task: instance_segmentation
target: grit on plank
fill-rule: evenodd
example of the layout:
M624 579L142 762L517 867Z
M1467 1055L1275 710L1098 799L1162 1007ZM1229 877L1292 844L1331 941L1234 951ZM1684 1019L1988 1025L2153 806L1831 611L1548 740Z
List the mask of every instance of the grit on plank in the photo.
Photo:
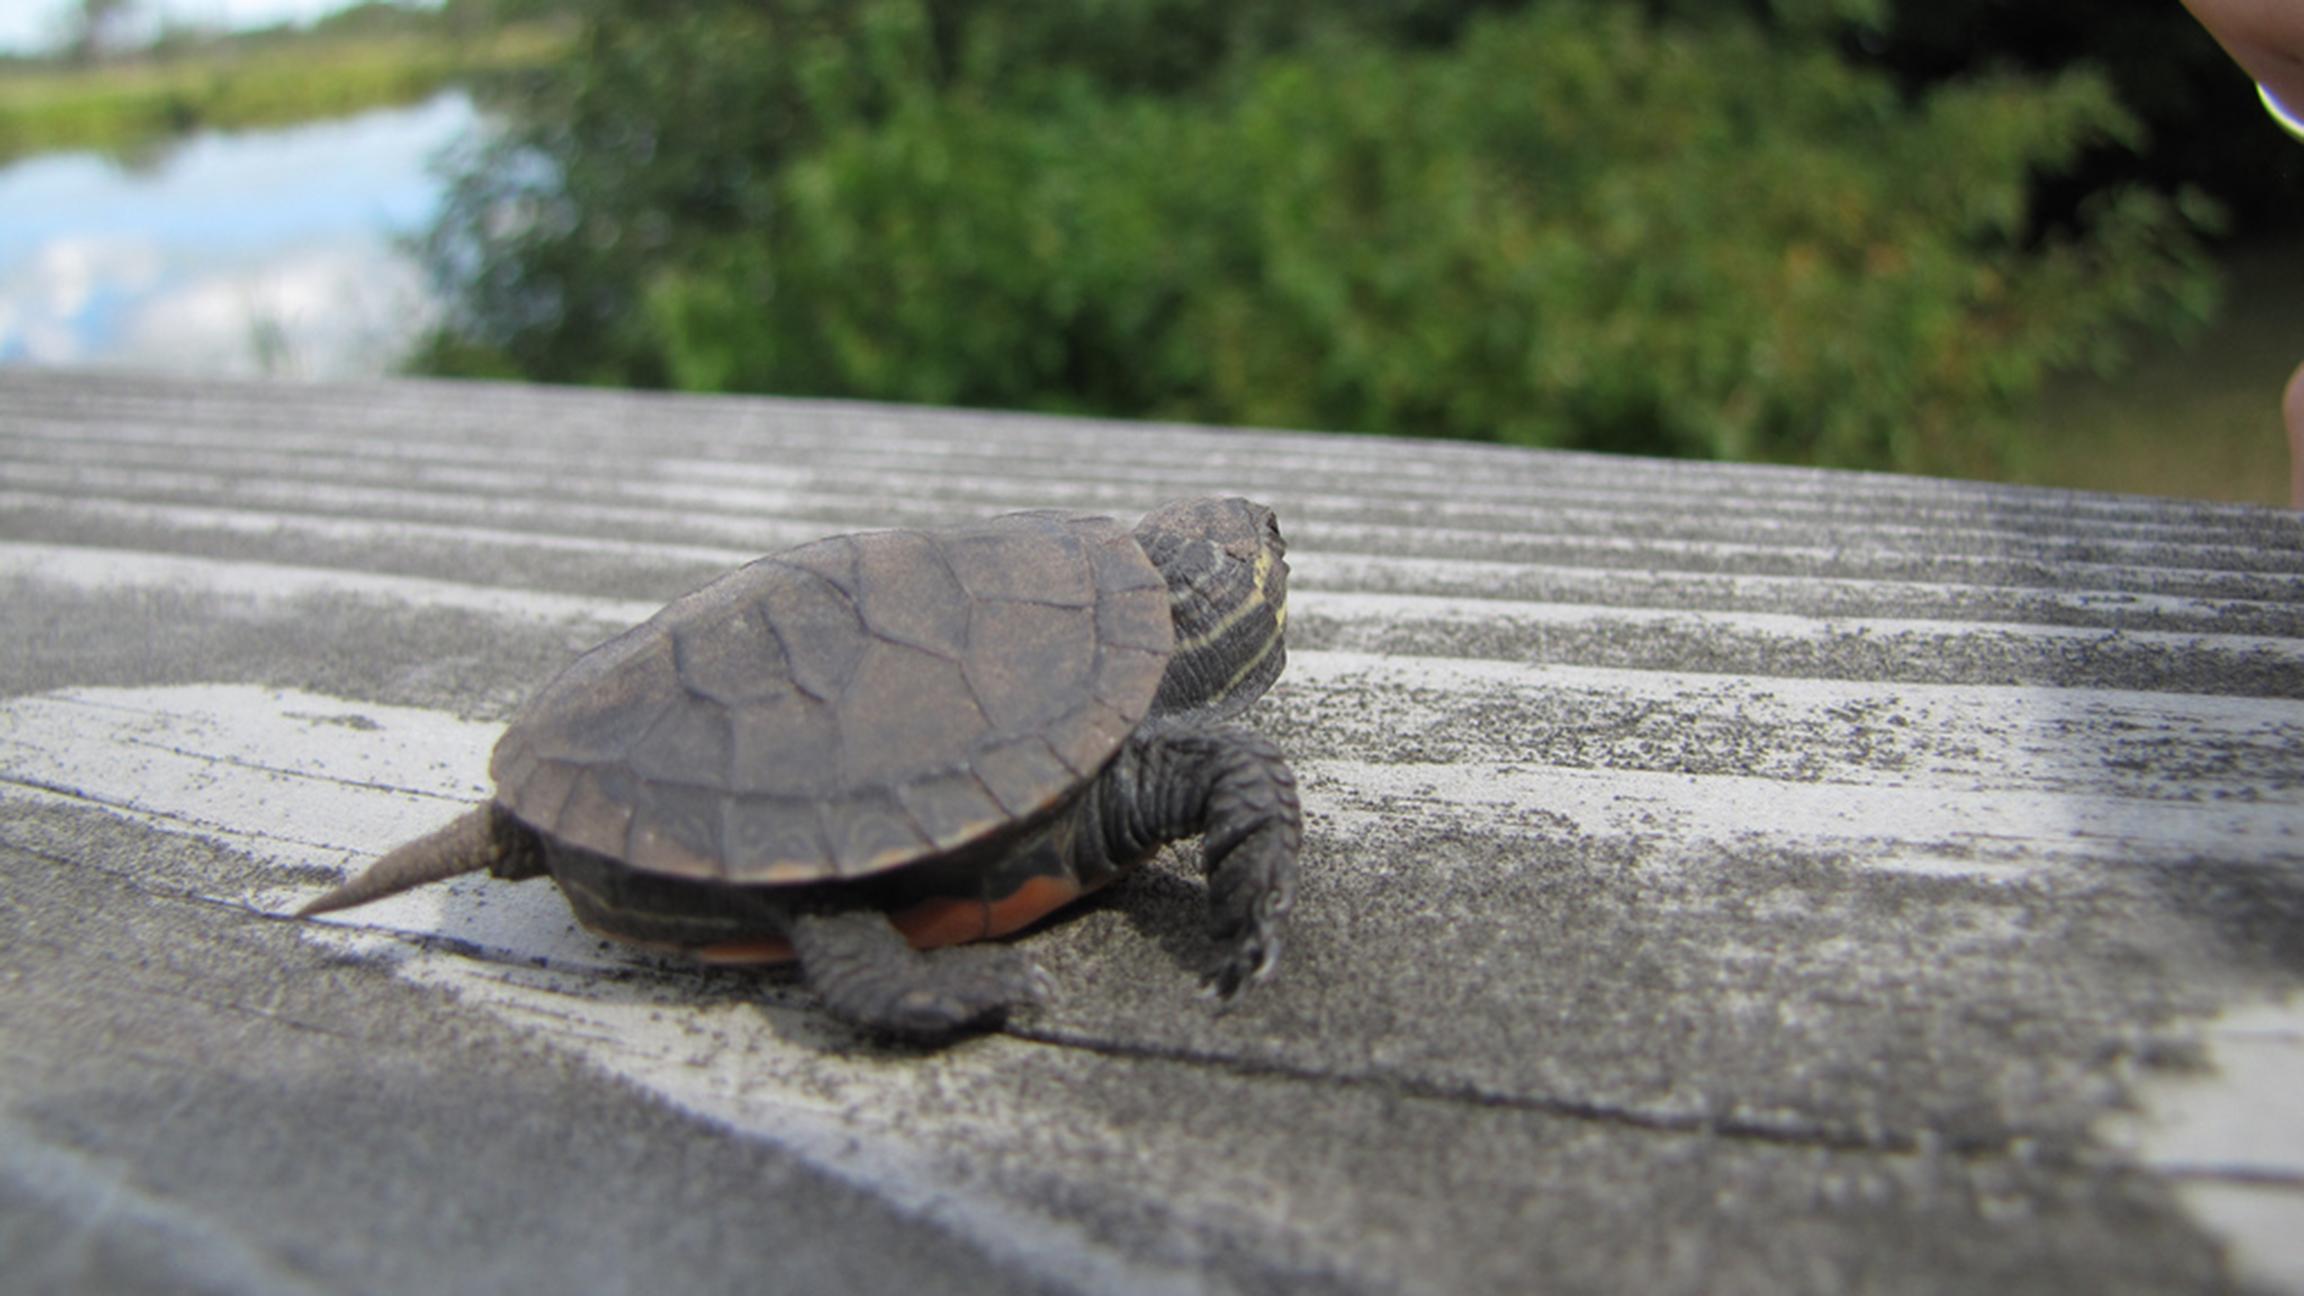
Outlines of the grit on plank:
M94 533L106 541L175 547L198 542L199 533L276 537L291 554L312 540L400 538L455 547L603 553L638 562L661 559L666 586L820 534L827 523L781 519L782 496L722 490L722 498L611 505L503 493L460 496L433 489L365 487L139 469L59 476L15 465L0 499L11 535L61 540ZM2294 603L2276 598L2290 582L2198 572L2181 573L2186 594L2148 592L2169 574L2122 569L2105 577L2106 587L2054 588L1765 573L1601 568L1453 557L1402 557L1316 547L1317 538L1299 541L1295 584L1304 589L1479 598L1505 604L1582 604L1669 611L1748 612L1853 621L2004 623L2239 634L2282 629ZM132 496L99 492L130 476L154 485ZM902 524L898 508L879 524ZM2215 596L2219 588L2257 597Z
M585 453L563 436L547 462L531 462L533 447L478 449L467 439L350 443L328 434L274 435L235 429L208 435L121 436L118 429L32 424L10 454L24 464L95 472L131 452L140 462L174 458L183 464L329 480L420 479L450 490L482 491L560 477L586 494L633 489L772 492L793 503L822 509L860 502L884 511L927 493L944 500L975 498L994 507L1020 496L1093 506L1132 500L1163 486L1190 491L1209 474L1205 454L1188 469L1148 473L1139 461L1115 458L1108 466L1114 481L1069 474L1040 484L1014 470L1013 451L977 447L965 466L952 455L923 456L917 439L875 454L847 439L802 463L778 462L776 445L758 447L760 459L725 441L658 444L641 483L597 480L584 474ZM1527 531L1530 506L1542 509L1543 529L1562 539L1619 530L1629 516L1642 519L1646 538L1661 543L1715 540L1730 554L1765 553L1771 546L1806 550L1819 520L1843 523L1843 534L1939 561L1974 553L2147 554L2159 566L2196 554L2254 565L2262 559L2253 545L2230 540L2260 538L2261 527L2247 518L2105 522L2083 541L2063 533L2030 510L1914 509L1888 505L1860 511L1806 495L1659 489L1603 494L1545 479L1507 484L1488 478L1402 489L1391 463L1278 475L1267 462L1251 462L1232 475L1248 483L1289 487L1305 517L1397 521L1414 530Z
M106 1239L204 1226L250 1262L386 1291L434 1288L450 1266L717 1288L773 1270L852 1287L929 1286L939 1257L979 1290L1523 1290L1534 1272L1562 1291L2216 1291L2239 1279L2304 1292L2304 1133L2277 1078L2304 1067L2304 526L2274 511L1852 474L937 410L421 383L291 388L0 370L0 1057L0 1116L37 1146L0 1160L0 1198L45 1219L72 1191L26 1186L61 1164L85 1182L152 1185ZM1004 1033L925 1057L869 1047L826 1024L787 976L706 971L592 939L548 887L463 879L314 924L281 917L352 867L485 795L486 755L510 710L562 661L731 564L832 531L974 518L1020 506L1139 513L1171 495L1265 497L1292 541L1291 668L1253 716L1297 761L1308 811L1307 867L1281 975L1221 1014L1192 995L1205 943L1189 850L1024 938L1063 992ZM203 1123L256 1093L261 1122Z
M1488 766L1513 764L1736 777L1793 783L1972 790L1988 788L2167 801L2224 801L2275 808L2304 788L2304 702L2126 691L1786 679L1335 652L1297 653L1281 709L1303 745L1350 751L1371 762Z
M271 614L284 614L300 601L334 598L355 598L390 607L455 611L545 624L582 623L602 637L651 616L661 603L611 600L319 567L205 558L150 552L0 541L0 575L28 586L60 587L85 592L194 592L207 599L251 605Z
M549 526L603 525L759 538L763 518L798 526L805 517L868 514L886 525L943 520L954 513L951 493L907 504L902 496L875 508L869 489L844 494L800 473L783 485L732 485L726 479L746 475L737 464L694 464L703 481L610 477L578 471L559 479L512 461L482 467L461 462L425 470L389 460L282 465L275 456L198 455L177 466L116 464L118 449L73 444L90 463L6 460L8 480L31 505L37 488L76 499L112 494L116 503L226 500L241 508L326 505L349 512L439 520L518 516ZM1419 505L1414 526L1380 522L1365 501L1322 499L1296 482L1271 486L1292 498L1299 530L1331 551L1398 560L1401 550L1439 550L1438 556L1480 545L1524 555L1515 568L1566 557L1602 566L1694 574L1746 567L1745 575L1861 580L1866 569L1890 574L1928 563L1938 575L2037 577L2044 563L2082 574L2106 590L2213 585L2245 573L2279 596L2304 592L2304 562L2287 568L2246 550L2238 573L2209 565L2236 557L2233 546L2134 541L2092 543L2076 558L2072 546L2041 543L2025 534L1867 528L1872 544L1857 546L1852 528L1833 545L1751 542L1762 521L1733 527L1734 541L1696 531L1662 510L1642 517L1636 534L1609 535L1599 523L1537 506L1544 526L1531 526L1528 501L1490 519L1463 518L1454 510ZM1126 509L1144 492L1020 497L1012 480L980 492L984 513L1020 506ZM550 514L528 493L548 484L563 512ZM1967 541L1980 553L1949 553L1953 540ZM1793 533L1812 541L1811 521ZM1923 533L1935 548L1913 547ZM1604 515L1620 528L1624 514Z
M2106 539L2139 534L2196 543L2213 534L2263 535L2263 519L2242 506L2159 503L1947 484L1885 475L1687 465L1560 453L1537 460L1485 447L1152 427L1156 440L1080 437L1064 420L793 402L768 415L709 403L654 397L643 400L656 473L697 472L822 485L822 474L850 465L871 474L912 472L944 489L944 472L1013 493L1017 481L1045 481L1061 492L1113 491L1102 469L1188 485L1210 474L1296 480L1316 495L1341 482L1357 482L1361 501L1395 508L1412 501L1463 510L1481 503L1625 506L1700 524L1757 505L1761 526L1780 515L1871 524L1894 522L2014 529L2070 538L2066 524L2077 517ZM631 425L605 396L474 388L445 402L377 386L360 393L373 402L354 417L339 403L229 401L189 408L175 391L160 390L143 400L81 400L62 392L33 390L36 379L18 381L14 412L25 443L67 441L134 444L141 452L175 446L204 451L243 446L265 451L516 465L545 447L575 468L588 448L619 455L629 446Z
M1550 765L1816 782L1976 787L2226 801L2280 815L2282 798L2304 785L2304 703L2132 691L1891 683L1697 674L1300 649L1274 704L1281 723L1304 740L1415 764ZM457 582L47 546L0 544L0 573L77 587L201 588L218 596L288 599L315 594L357 595L400 606L467 611L539 621L583 620L605 631L645 618L655 604L496 590ZM1334 600L1314 593L1303 600L1314 614L1335 618Z
M790 1147L831 1172L899 1181L882 1187L915 1202L942 1203L964 1227L996 1224L1034 1269L1085 1285L1116 1274L1134 1291L1174 1281L1219 1242L1267 1247L1413 1286L1402 1257L1355 1243L1365 1209L1403 1210L1406 1184L1362 1192L1335 1218L1308 1217L1295 1199L1275 1199L1251 1167L1211 1183L1197 1160L1217 1153L1199 1142L1159 1144L1133 1169L1132 1190L1160 1195L1181 1238L1151 1264L1066 1234L1066 1221L971 1204L965 1188L1031 1124L1030 1091L1013 1090L1014 1073L1047 1066L1029 1042L970 1051L936 1073L822 1051L823 1038L788 983L767 987L768 1015L748 1012L724 990L696 1003L693 972L601 943L576 930L549 889L470 881L393 898L347 920L345 935L314 935L350 953L387 956L399 973L583 1048L596 1065L737 1130ZM309 892L282 881L322 864L347 867L449 815L484 785L485 755L497 729L431 713L245 685L138 690L85 690L0 704L0 776L26 795L102 805L169 831L221 839L270 862L274 877L247 894L203 894L219 904L282 913ZM1357 1090L1477 1094L1480 1108L1587 1108L1593 1117L1663 1132L1718 1128L1766 1143L1914 1147L1929 1136L1895 1110L1795 1111L1757 1089L1729 1099L1617 1073L1621 1059L1563 1056L1538 1071L1552 1087L1417 1050L1414 1035L1377 1034L1365 1055L1300 1060L1311 1078ZM1414 807L1394 806L1379 827L1399 838L1513 830L1510 796L1460 803L1422 824ZM1102 1141L1041 1149L1030 1174L1073 1186L1101 1180ZM1314 778L1311 809L1329 834L1377 829L1338 817ZM1512 941L1476 912L1450 916L1459 940ZM1671 855L1702 849L1703 836L1649 826ZM1719 1023L1658 1022L1717 1048ZM1590 795L1640 798L1640 779L1592 783ZM1094 1020L1059 1023L1043 1039L1099 1035ZM1945 1137L2005 1141L2008 1132L1968 1127ZM1485 1027L1511 1029L1536 1005L1525 1003ZM1240 1066L1281 1066L1252 1047L1234 1058ZM952 1085L977 1095L965 1105L933 1100ZM1868 961L1844 940L1837 954L1854 972ZM1361 894L1340 907L1361 914L1376 897ZM1381 771L1355 783L1362 791L1384 786ZM1107 1141L1131 1136L1125 1122L1105 1131ZM858 1135L878 1136L856 1163ZM1399 917L1412 925L1430 911L1418 906ZM1450 823L1466 807L1494 812Z

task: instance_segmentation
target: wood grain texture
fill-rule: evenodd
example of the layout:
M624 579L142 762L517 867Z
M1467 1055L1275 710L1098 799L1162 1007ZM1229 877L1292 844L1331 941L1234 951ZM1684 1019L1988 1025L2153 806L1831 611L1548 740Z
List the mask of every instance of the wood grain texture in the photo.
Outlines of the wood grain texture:
M2304 1073L2304 523L2272 510L1856 474L872 406L420 383L292 387L0 370L0 1231L0 1245L84 1286L118 1272L150 1286L545 1289L556 1275L732 1291L771 1269L869 1289L1497 1291L2219 1291L2240 1280L2304 1291L2304 1129L2278 1076ZM547 886L466 881L311 925L276 915L485 791L486 752L519 700L576 653L743 560L827 534L1055 507L1136 516L1170 497L1238 492L1274 505L1291 544L1290 668L1245 721L1273 735L1303 776L1305 874L1279 976L1221 1015L1192 992L1207 950L1188 852L1023 938L1058 993L1003 1033L928 1056L877 1051L827 1025L788 978L662 962L582 934ZM122 1183L141 1203L72 1240L40 1226ZM253 1085L274 1133L202 1117ZM584 1122L562 1144L505 1115L508 1103Z

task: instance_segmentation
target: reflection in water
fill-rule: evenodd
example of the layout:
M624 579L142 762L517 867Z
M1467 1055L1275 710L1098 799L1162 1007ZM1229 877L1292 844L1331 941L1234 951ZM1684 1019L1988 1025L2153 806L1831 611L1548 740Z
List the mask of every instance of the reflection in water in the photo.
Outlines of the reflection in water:
M430 222L444 189L426 167L433 154L474 130L476 116L468 97L452 92L419 106L287 129L203 135L129 169L92 154L45 155L0 168L0 364L106 364L191 373L340 378L388 372L436 311L420 275L394 242Z

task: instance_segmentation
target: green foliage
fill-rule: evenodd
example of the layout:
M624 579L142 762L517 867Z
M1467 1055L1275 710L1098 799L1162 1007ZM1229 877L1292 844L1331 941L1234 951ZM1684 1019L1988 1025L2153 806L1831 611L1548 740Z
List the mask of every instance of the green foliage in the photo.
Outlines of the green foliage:
M2044 187L2038 203L2049 220L2064 220L2068 206L2092 191L2124 180L2176 193L2192 186L2214 194L2232 232L2242 238L2292 238L2304 230L2304 161L2263 111L2248 79L2204 28L2181 8L2155 0L2049 0L2015 5L2002 0L1908 0L1895 6L1891 23L1863 40L1871 58L1910 88L1967 80L1987 68L2040 71L2083 65L2106 75L2126 108L2150 126L2149 146L2134 150L2099 150L2083 161L2072 177Z
M418 8L406 0L362 0L316 19L311 25L311 32L335 35L371 35L429 31L437 24L438 14L429 8Z
M354 33L332 28L311 34L291 32L203 40L182 49L167 43L134 59L79 67L38 63L0 80L0 159L49 150L98 149L130 154L199 128L235 128L298 122L420 100L454 81L507 73L549 62L566 43L560 30L539 24L495 30L470 40L453 40L421 26L387 28L380 13L392 7L371 5ZM416 24L417 15L399 17L398 22Z
M429 359L436 369L506 366L535 377L1190 418L1690 454L1910 467L1991 457L1991 437L2052 369L2106 361L2132 325L2167 326L2205 315L2208 280L2177 207L2146 192L2105 193L2054 237L2032 229L2032 184L2137 128L2091 75L1968 80L1910 98L1837 52L1838 23L1878 18L1867 0L1772 0L1760 9L1689 3L1638 9L1558 0L1508 14L1437 4L1366 8L1348 25L1296 4L1107 0L1088 6L696 3L641 21L622 0L598 0L583 58L497 153L474 167L431 248L463 311Z

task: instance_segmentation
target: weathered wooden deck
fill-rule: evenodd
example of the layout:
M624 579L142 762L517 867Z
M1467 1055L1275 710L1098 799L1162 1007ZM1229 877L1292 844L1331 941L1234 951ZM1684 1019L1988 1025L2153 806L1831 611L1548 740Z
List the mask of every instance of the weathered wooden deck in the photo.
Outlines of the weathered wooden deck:
M1936 1292L2304 1290L2304 522L2284 512L1873 476L863 406L426 384L284 388L0 369L0 1289L30 1290ZM1059 983L1055 1002L997 1034L926 1057L871 1048L821 1019L789 980L662 963L579 935L549 886L469 882L310 924L279 916L350 867L482 794L485 754L507 712L572 653L730 564L822 533L1053 505L1134 515L1169 496L1250 493L1281 511L1295 570L1290 671L1253 715L1299 763L1311 821L1301 899L1282 976L1221 1016L1196 996L1197 884L1179 857L1025 941Z

